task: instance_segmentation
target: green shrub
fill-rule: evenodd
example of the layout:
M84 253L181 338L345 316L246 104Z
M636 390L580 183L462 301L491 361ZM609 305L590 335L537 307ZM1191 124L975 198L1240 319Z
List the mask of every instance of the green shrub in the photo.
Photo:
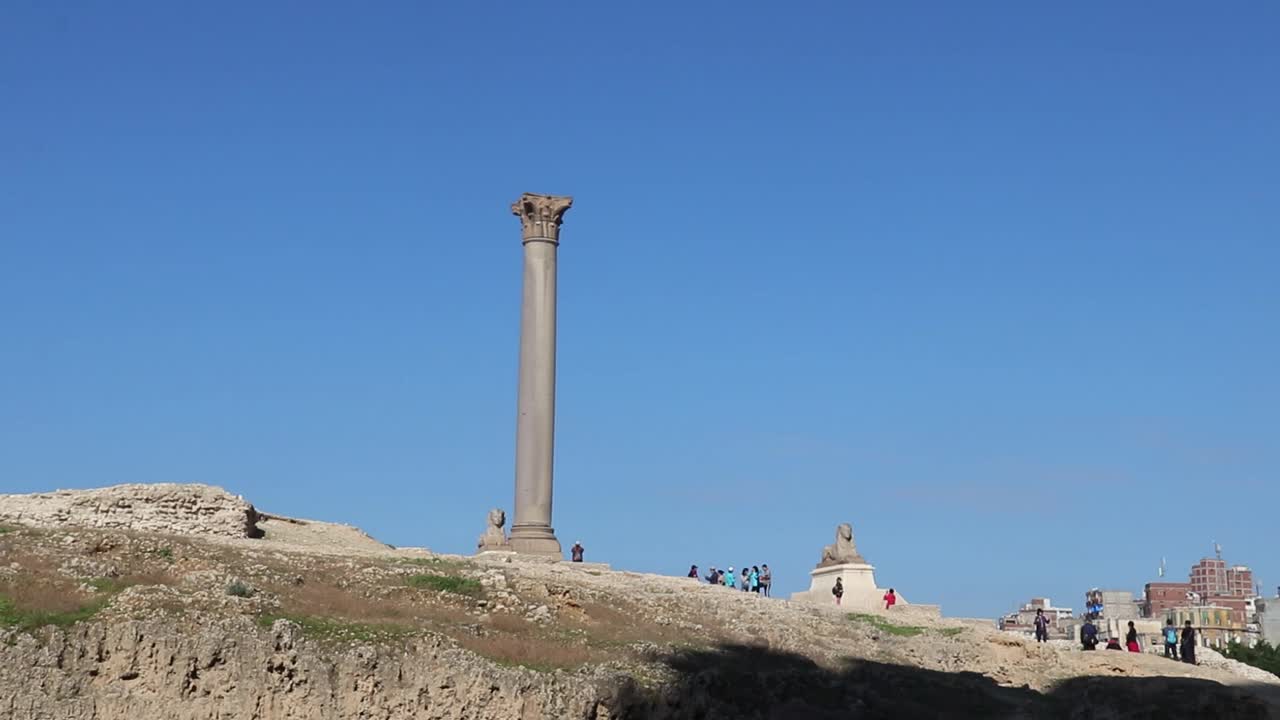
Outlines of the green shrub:
M1280 646L1273 646L1265 641L1261 641L1251 648L1233 641L1224 651L1223 655L1227 657L1280 676Z
M85 583L100 593L112 594L120 592L129 585L123 581L115 578L95 578L89 580Z
M64 627L89 619L107 604L109 598L100 598L73 610L60 612L54 611L23 609L19 608L8 597L0 596L0 626L13 627L21 631L27 632L50 625Z
M419 589L439 591L474 597L482 594L482 586L478 580L451 575L429 574L417 574L408 577L406 582L411 587Z
M6 526L0 525L0 535L9 533L14 532L18 529L17 528Z
M261 627L270 628L276 620L282 619L287 620L297 625L304 636L324 641L342 641L373 642L400 639L415 632L415 627L386 623L367 623L353 622L338 618L330 618L314 616L268 614L257 617L257 622Z
M466 569L471 566L465 561L456 559L435 557L425 558L415 557L411 558L398 558L395 562L399 564L428 568L435 572L450 573L456 573Z
M853 621L866 623L887 634L905 637L910 637L922 634L926 630L921 627L896 625L877 615L858 613L851 613L846 617Z
M240 581L236 581L229 584L226 588L226 595L242 598L251 598L256 594L256 590L252 587Z

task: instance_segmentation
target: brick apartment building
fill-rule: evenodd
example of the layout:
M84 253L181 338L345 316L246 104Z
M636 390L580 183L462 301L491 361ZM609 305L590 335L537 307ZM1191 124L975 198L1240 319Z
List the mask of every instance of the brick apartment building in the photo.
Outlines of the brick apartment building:
M1233 597L1254 597L1257 593L1252 570L1245 566L1234 566L1227 569L1228 585L1228 594Z
M1143 613L1144 617L1153 618L1158 618L1167 616L1168 611L1177 607L1184 607L1188 605L1188 594L1193 591L1191 583L1164 582L1146 583L1144 588Z
M1215 608L1230 613L1222 628L1233 628L1246 625L1250 620L1250 600L1255 595L1252 570L1244 566L1229 566L1222 558L1204 558L1191 567L1188 583L1156 582L1145 584L1142 605L1143 615L1149 618L1170 617L1175 609L1183 609L1195 605Z
M1191 589L1203 598L1212 596L1227 597L1252 597L1254 593L1254 584L1252 572L1247 566L1227 566L1226 561L1220 558L1204 558L1191 567L1190 580Z

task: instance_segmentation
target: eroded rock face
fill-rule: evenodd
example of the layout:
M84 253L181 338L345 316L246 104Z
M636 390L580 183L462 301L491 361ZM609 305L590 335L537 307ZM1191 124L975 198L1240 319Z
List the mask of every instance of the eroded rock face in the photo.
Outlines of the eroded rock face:
M1004 686L974 673L944 673L869 661L853 661L826 669L801 656L751 645L688 651L666 661L668 671L655 683L640 683L621 670L601 667L552 674L496 665L454 647L448 640L427 633L388 644L330 644L305 637L294 623L278 619L269 630L256 627L250 618L185 617L80 624L68 629L46 628L33 635L0 632L0 718L28 720L381 720L624 720L737 720L743 718L901 718L932 717L1023 720L1030 718L1129 718L1140 708L1143 717L1194 717L1212 720L1263 720L1273 716L1265 695L1192 678L1072 678L1046 696L1026 688Z
M251 620L242 618L185 623L160 620L81 624L65 630L47 628L36 635L15 635L0 644L0 717L30 720L251 720L383 718L502 720L529 718L603 718L604 685L588 674L544 674L493 665L430 636L408 639L401 648L360 645L330 648L301 637L296 626L282 619L268 631L255 628Z
M195 484L127 484L91 490L69 490L23 495L0 495L0 520L53 529L64 526L129 530L187 535L210 535L237 538L261 536L257 526L258 514L251 503L218 487Z

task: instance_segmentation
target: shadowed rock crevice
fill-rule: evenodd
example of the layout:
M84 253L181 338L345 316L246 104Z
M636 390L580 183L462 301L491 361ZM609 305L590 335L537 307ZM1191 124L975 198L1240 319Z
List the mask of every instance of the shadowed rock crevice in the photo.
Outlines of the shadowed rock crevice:
M1159 677L1137 678L1077 678L1060 683L1047 693L1001 686L986 676L971 672L949 673L867 660L847 660L834 667L825 667L802 655L743 645L730 645L711 650L691 650L654 658L672 673L659 684L629 682L619 691L615 707L617 718L684 718L710 720L737 718L788 720L942 718L1061 718L1075 720L1122 718L1199 718L1248 720L1280 717L1280 697L1273 686L1230 687L1202 679Z

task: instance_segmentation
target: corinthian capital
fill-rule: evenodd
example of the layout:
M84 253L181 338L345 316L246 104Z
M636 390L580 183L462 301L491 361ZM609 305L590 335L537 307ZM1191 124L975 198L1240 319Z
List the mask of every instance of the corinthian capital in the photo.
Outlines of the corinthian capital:
M522 225L522 242L528 243L532 240L546 240L558 244L559 228L564 214L572 204L572 198L567 196L555 196L525 193L512 206L512 213L520 217Z

